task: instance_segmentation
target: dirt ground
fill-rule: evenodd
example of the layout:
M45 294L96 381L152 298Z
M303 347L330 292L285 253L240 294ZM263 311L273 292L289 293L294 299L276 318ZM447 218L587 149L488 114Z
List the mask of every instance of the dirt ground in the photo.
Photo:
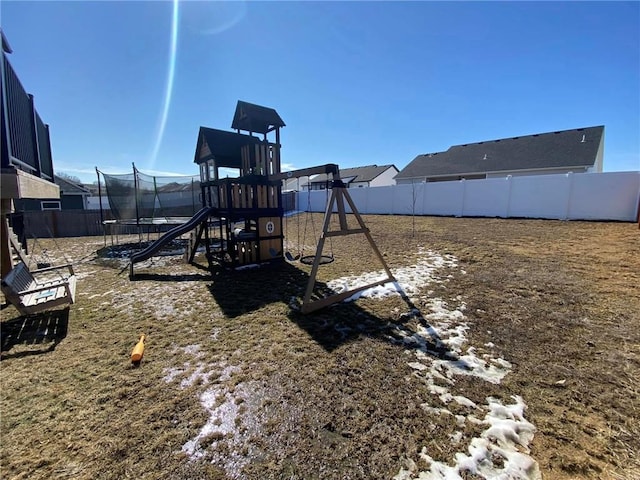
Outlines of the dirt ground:
M510 368L498 384L459 374L448 387L453 395L467 399L480 417L488 397L507 403L520 396L526 405L524 416L536 429L531 443L517 447L536 462L543 479L640 479L640 229L631 223L385 216L364 216L366 223L392 271L419 263L425 251L448 257L456 267L434 269L433 278L408 298L365 298L304 316L297 310L310 270L298 261L233 272L216 271L212 278L199 255L200 267L186 264L180 256L163 256L136 268L136 281L130 281L115 247L100 237L39 240L33 255L55 263L73 262L78 279L77 302L68 310L24 318L11 306L2 309L1 418L0 475L8 479L80 478L353 479L414 478L429 470L429 459L449 465L482 432L479 423L440 413L445 405L456 415L464 408L442 400L411 366L419 357L426 366L447 356L427 347L424 356L402 338L413 335L424 320L435 316L435 298L451 308L464 305L464 349L497 357ZM380 268L362 236L353 234L328 245L336 260L320 268L320 282ZM310 217L320 226L321 215L287 220L287 244L295 255L304 243L310 255L315 241L302 233ZM128 355L142 333L148 337L142 365L132 366ZM458 477L466 480L485 478L481 473L461 469Z

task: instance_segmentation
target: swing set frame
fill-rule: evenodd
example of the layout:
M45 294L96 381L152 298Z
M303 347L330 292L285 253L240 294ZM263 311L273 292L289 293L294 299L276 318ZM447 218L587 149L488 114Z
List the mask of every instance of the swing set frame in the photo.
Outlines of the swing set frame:
M323 223L305 293L303 299L301 309L302 313L310 313L334 304L346 299L361 291L387 283L396 281L364 222L344 183L340 178L338 166L334 163L321 166L292 171L279 174L280 179L307 176L318 174L332 174L331 194L326 206ZM370 247L380 262L386 274L385 278L350 290L315 299L313 297L319 267L322 263L325 240L333 237L355 235L355 234L364 235ZM347 221L346 204L350 208L357 221L359 228L350 228ZM335 213L338 217L338 228L331 228L331 218Z

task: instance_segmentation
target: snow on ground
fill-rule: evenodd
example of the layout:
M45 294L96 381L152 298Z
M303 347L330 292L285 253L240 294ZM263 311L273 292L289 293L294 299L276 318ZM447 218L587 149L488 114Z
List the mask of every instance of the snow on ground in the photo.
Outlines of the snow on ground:
M129 283L126 289L122 288L112 289L99 293L89 293L88 289L78 288L78 296L86 296L90 301L102 300L98 307L108 307L119 315L132 315L136 312L146 311L156 318L161 319L172 317L178 321L191 315L195 309L193 302L187 299L197 298L198 295L206 293L206 286L203 282L193 281L169 282L140 281Z
M459 296L453 305L432 296L433 292L424 290L431 284L440 283L451 277L444 270L457 267L457 260L451 255L440 255L430 250L419 250L419 261L414 265L393 270L396 281L361 291L344 301L353 301L360 297L381 298L390 295L406 295L416 304L426 304L425 313L414 310L408 314L420 319L420 325L414 333L396 326L392 340L407 346L405 353L412 358L407 363L413 372L411 377L426 384L431 395L420 407L433 414L450 416L456 429L449 439L460 449L447 463L435 461L424 447L415 459L410 459L393 479L398 480L462 480L465 471L486 479L517 480L539 480L541 476L536 461L529 456L528 446L533 438L535 427L523 417L526 407L522 397L512 396L513 403L503 404L500 400L488 397L485 404L480 405L461 395L452 394L452 389L459 375L468 375L498 385L511 369L510 363L494 354L495 345L491 342L479 348L468 345L466 334L470 327L470 319L464 315L466 305ZM194 359L179 367L165 369L164 381L171 383L178 382L181 389L199 382L207 388L200 395L200 402L209 415L209 419L196 436L183 445L182 451L192 458L199 458L212 450L205 447L224 438L238 443L241 434L237 428L240 411L235 397L248 395L237 388L233 395L219 384L241 369L220 363L207 364L200 361L202 354L196 344L182 349ZM379 271L355 277L344 277L328 282L328 286L338 292L352 289L384 279L385 273ZM219 459L229 470L248 460L234 452L231 459ZM467 425L481 425L485 428L478 437L471 438L466 432ZM454 414L445 406L456 403L456 411L462 411L466 414ZM417 466L418 461L426 462L428 470L421 471Z
M181 451L194 460L207 455L209 460L217 463L224 467L230 477L235 479L235 475L250 459L242 453L241 446L244 438L254 433L253 429L258 428L257 422L247 422L255 425L249 429L240 422L243 415L245 400L249 400L253 392L250 386L243 383L236 385L232 391L223 384L242 371L242 367L221 362L206 362L202 360L205 355L198 344L172 349L172 354L184 354L192 358L179 366L165 368L163 380L170 384L176 384L181 390L197 384L204 386L205 390L199 394L199 402L208 415L208 419L194 438L190 439L182 446ZM223 453L217 451L215 447L221 440L225 440L238 447ZM213 339L218 333L215 329L212 333Z
M541 477L537 463L528 454L528 444L533 438L535 427L524 418L525 405L521 397L513 396L514 404L504 405L496 399L488 398L488 412L483 420L479 420L472 416L467 417L470 421L487 427L479 437L471 439L467 450L468 454L460 452L455 455L453 466L442 462L435 461L427 452L425 447L419 454L420 458L430 464L429 471L418 472L415 462L411 461L409 467L400 471L393 480L406 480L416 478L420 480L462 480L462 472L468 472L486 479L540 479ZM464 436L455 433L452 439L453 443L459 443Z
M457 266L457 260L451 255L440 255L429 250L421 250L418 252L421 257L415 265L391 270L397 282L391 282L355 293L344 301L354 301L361 297L374 298L383 298L389 295L398 294L402 291L409 296L418 295L425 285L443 282L434 276L434 273L445 268L453 268ZM328 281L326 285L338 294L344 291L351 290L386 279L385 271L376 271L356 276L348 276Z
M445 407L431 405L428 398L421 406L424 410L437 415L450 415L457 429L451 436L452 444L463 444L467 424L487 425L481 436L467 441L467 453L459 451L449 463L435 462L424 447L418 456L429 465L429 471L419 471L416 461L409 459L409 468L402 468L394 479L462 480L462 474L466 471L487 479L516 480L536 480L541 478L537 463L529 455L528 445L533 438L535 427L524 418L525 404L521 397L513 397L515 403L504 405L497 399L487 397L485 405L478 405L464 396L451 394L451 389L458 375L470 375L493 384L499 384L511 369L511 363L493 354L494 344L490 342L480 349L467 345L466 333L470 327L469 320L465 315L466 306L461 297L456 298L457 305L451 306L441 299L430 297L422 293L428 285L442 282L451 277L441 271L457 267L457 260L451 255L442 256L430 250L419 250L421 257L415 265L391 270L397 281L363 290L344 301L352 301L362 297L376 298L404 294L415 304L426 304L428 313L415 310L409 313L422 321L416 332L410 333L398 327L394 333L409 348L405 351L415 358L407 364L413 371L413 376L426 384L437 405L455 403L467 411L466 415L455 415ZM378 271L358 276L343 277L328 282L328 286L338 293L383 280L386 272ZM478 419L477 414L486 412L483 420Z

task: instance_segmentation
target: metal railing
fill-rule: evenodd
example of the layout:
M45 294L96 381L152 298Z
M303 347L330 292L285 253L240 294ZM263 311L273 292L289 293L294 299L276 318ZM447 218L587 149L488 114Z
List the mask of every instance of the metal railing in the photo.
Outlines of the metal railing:
M42 178L53 181L53 165L52 161L48 126L43 122L35 108L33 96L26 92L13 68L5 55L3 53L2 66L2 81L1 88L3 127L2 142L7 142L6 159L4 152L2 158L2 167L14 166Z

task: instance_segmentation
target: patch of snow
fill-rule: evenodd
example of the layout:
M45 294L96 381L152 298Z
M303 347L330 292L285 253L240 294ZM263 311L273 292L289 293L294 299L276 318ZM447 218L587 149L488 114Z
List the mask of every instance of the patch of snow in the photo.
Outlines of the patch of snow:
M362 291L352 296L349 301L364 296L378 298L403 291L417 305L425 305L426 314L414 310L402 316L416 316L421 322L414 333L397 326L393 338L400 338L401 343L412 350L414 360L407 362L415 377L425 382L429 392L443 405L454 403L468 411L467 415L451 413L447 408L432 406L428 401L420 405L423 410L435 415L451 415L457 428L451 435L452 444L461 444L467 423L488 426L479 438L473 438L467 445L468 453L457 453L453 460L454 466L434 461L424 448L419 457L430 464L429 471L417 472L417 463L409 458L394 479L462 480L462 472L466 471L487 478L497 478L505 480L536 480L540 478L538 465L528 454L528 446L535 430L534 426L523 418L525 405L521 397L513 397L516 404L502 405L497 399L487 399L487 405L480 405L461 395L453 395L451 391L457 375L470 375L493 384L499 384L511 369L511 364L505 359L486 353L479 356L474 346L467 344L467 333L470 328L470 321L465 315L466 306L460 295L455 299L456 305L450 305L442 299L432 298L433 292L429 291L426 296L420 292L427 284L442 282L437 277L438 269L455 267L457 263L454 257L440 257L427 250L424 257L415 266L393 271L398 281ZM345 277L329 283L330 287L339 292L384 279L383 271L358 277ZM473 414L479 410L489 411L482 421ZM494 348L494 344L489 342L485 347Z
M95 298L109 295L115 292L113 291L115 290L110 290L108 291L103 293L95 294L89 296L88 299L91 300Z
M442 283L434 276L435 272L444 268L452 268L457 266L457 259L450 255L440 255L432 251L420 249L418 253L421 257L415 265L391 270L396 280L395 282L390 282L360 291L344 300L346 303L361 298L384 298L391 295L398 295L402 293L409 295L418 295L423 287L431 283ZM384 280L386 276L385 271L381 270L362 274L358 276L346 276L328 281L326 285L338 294Z
M198 383L208 387L200 395L199 399L202 406L208 414L208 419L195 437L189 440L183 445L181 450L193 459L202 457L207 449L203 442L214 444L228 436L237 434L236 418L240 407L234 396L221 383L230 379L232 375L241 371L240 366L230 365L223 362L211 363L186 361L182 366L165 368L163 380L168 383L179 381L179 388L184 389ZM200 344L193 344L182 347L176 347L171 351L176 354L181 351L197 360L203 357ZM214 330L214 334L219 333Z
M477 408L477 406L474 402L463 396L457 395L458 396L453 396L453 400L457 403L462 406L465 406L471 408Z
M170 383L174 381L178 377L182 375L188 370L189 364L185 363L183 367L184 368L176 367L167 368L162 372L166 375L162 378L166 383Z
M75 275L77 280L81 280L87 278L94 278L97 271L98 270L89 270L81 271L83 270L76 271L76 268L74 268ZM80 295L83 292L79 292Z
M487 427L480 436L472 439L467 449L468 453L456 453L452 461L453 465L435 461L423 446L420 457L429 464L429 471L416 472L415 461L410 469L403 469L393 478L397 480L407 480L416 478L422 480L462 480L464 471L487 479L522 480L538 480L542 478L537 463L528 455L529 451L528 446L534 435L535 427L524 418L523 414L526 407L521 397L513 396L515 403L508 405L502 404L499 400L488 398L488 412L481 423ZM451 436L454 443L459 443L462 437L458 431Z
M183 348L184 353L189 355L193 355L197 357L202 357L200 356L205 355L200 350L201 346L198 344L193 344L187 346Z
M440 415L453 415L453 413L447 409L443 408L433 407L425 403L426 404L421 404L420 407L425 411L439 416Z
M239 407L231 394L215 386L209 388L202 393L200 397L201 404L208 413L208 420L195 437L184 444L181 450L193 459L201 458L205 452L201 445L202 441L213 435L217 438L211 443L215 443L228 435L234 434L236 429L235 420L238 414Z
M231 478L238 478L234 475L241 470L251 459L243 454L239 446L245 442L249 435L254 434L258 424L254 418L247 431L247 423L241 422L242 409L254 391L244 384L237 384L233 390L229 390L222 382L230 379L233 374L241 371L240 367L223 363L211 364L200 363L188 377L181 380L179 388L185 388L199 380L206 388L199 396L200 404L207 414L207 420L195 436L184 443L180 449L192 460L197 460L207 455L208 460L220 464ZM238 448L225 453L219 452L216 447L222 440ZM173 382L179 375L167 376ZM186 369L178 369L181 375Z

